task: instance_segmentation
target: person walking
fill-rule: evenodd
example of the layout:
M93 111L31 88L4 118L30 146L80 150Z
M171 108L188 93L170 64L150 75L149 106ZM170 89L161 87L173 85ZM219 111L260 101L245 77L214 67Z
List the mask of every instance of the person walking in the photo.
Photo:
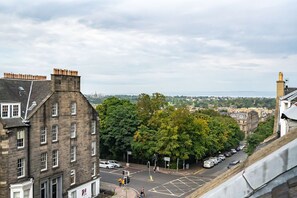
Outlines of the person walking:
M142 188L140 192L140 197L138 198L144 198L145 196L144 188Z

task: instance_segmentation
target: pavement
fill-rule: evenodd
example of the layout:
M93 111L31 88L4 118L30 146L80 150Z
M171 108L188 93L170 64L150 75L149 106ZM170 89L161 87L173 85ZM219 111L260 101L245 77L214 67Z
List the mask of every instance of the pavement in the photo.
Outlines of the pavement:
M103 182L101 182L101 189L107 190L115 193L114 194L112 197L113 198L137 198L139 193L134 189L127 186L123 186L121 187L114 184Z

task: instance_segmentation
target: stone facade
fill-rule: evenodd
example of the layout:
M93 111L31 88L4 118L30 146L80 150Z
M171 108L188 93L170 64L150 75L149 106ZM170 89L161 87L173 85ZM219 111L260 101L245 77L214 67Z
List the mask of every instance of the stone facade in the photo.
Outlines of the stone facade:
M253 132L254 131L255 131L258 126L259 120L259 116L257 112L253 110L245 112L238 111L240 112L234 112L229 115L236 120L239 125L241 130L244 132L245 132L245 136L247 136Z
M7 128L9 124L8 119L0 119L0 197L13 197L12 188L14 184L21 184L26 185L31 182L30 193L28 197L45 197L71 197L75 192L78 198L83 195L89 197L98 195L100 182L99 175L99 134L97 129L98 123L98 114L80 91L80 76L77 76L77 72L72 71L55 69L51 77L51 81L47 83L40 83L36 81L32 81L31 86L31 91L27 98L28 104L26 110L22 112L24 120L28 126L15 126ZM18 159L25 159L25 172L24 177L17 179L17 169ZM16 147L17 143L17 131L25 130L24 144L24 148L19 149ZM30 90L26 90L28 94Z

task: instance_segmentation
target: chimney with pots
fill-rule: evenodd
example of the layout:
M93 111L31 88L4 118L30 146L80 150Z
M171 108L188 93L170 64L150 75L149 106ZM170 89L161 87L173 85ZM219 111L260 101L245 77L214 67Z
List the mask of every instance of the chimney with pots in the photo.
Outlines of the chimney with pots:
M20 74L8 73L4 73L4 78L7 79L14 79L29 80L46 80L47 77L45 76L36 75L26 74Z
M53 73L52 75L51 73L51 87L52 91L76 91L80 92L80 76L78 76L78 72L76 71L64 69L60 69L54 68Z

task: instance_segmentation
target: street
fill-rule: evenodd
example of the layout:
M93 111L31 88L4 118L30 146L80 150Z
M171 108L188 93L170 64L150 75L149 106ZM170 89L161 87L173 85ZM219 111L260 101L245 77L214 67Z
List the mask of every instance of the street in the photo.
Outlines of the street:
M243 161L247 158L247 154L242 151L238 152L225 160L214 167L210 169L206 169L202 168L194 174L190 169L187 174L183 175L173 174L165 174L167 173L148 171L147 165L132 164L129 168L107 169L100 168L101 181L111 183L118 185L118 178L122 177L122 170L129 170L131 179L127 187L133 188L139 192L142 187L145 189L146 197L153 198L165 198L180 197L184 197L188 195L208 182L224 172L228 170L227 167L229 163L233 160L238 160Z

